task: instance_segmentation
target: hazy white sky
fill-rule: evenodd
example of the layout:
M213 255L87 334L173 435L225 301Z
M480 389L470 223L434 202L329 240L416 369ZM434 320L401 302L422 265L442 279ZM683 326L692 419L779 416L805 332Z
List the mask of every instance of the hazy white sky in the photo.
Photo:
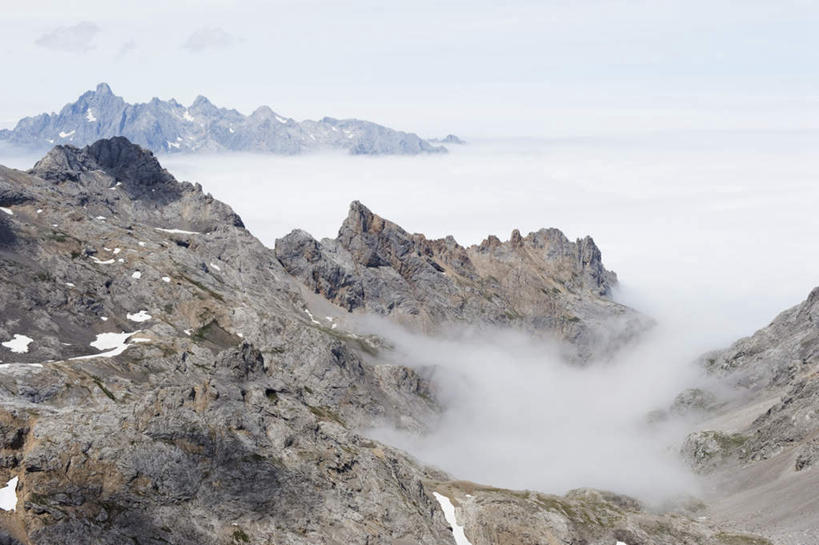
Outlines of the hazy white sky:
M129 101L146 101L155 96L190 102L198 93L247 113L262 103L293 117L358 116L430 135L456 131L467 136L559 135L661 128L816 128L819 114L819 6L813 0L590 0L430 1L205 0L189 1L34 0L23 3L1 0L0 49L6 82L0 103L0 125L8 126L21 116L56 110L102 80Z

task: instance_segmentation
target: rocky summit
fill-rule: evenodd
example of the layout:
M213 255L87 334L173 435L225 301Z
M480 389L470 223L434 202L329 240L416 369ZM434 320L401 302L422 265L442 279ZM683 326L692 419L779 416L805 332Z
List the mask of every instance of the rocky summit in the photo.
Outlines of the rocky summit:
M22 118L12 130L0 130L0 140L19 146L43 150L62 143L81 147L103 138L122 136L155 153L236 151L277 153L290 155L310 151L331 149L366 155L438 153L447 152L446 148L434 145L414 134L395 130L367 121L326 117L318 121L307 120L300 122L280 115L264 105L247 116L235 110L216 107L206 97L198 96L190 106L185 106L172 99L167 102L154 97L149 103L131 104L113 93L107 84L101 83L96 88L81 95L75 102L65 105L59 112Z
M584 489L561 496L506 490L460 481L362 433L376 421L421 434L431 427L439 413L438 392L429 372L384 362L389 344L361 329L355 315L368 310L417 329L447 323L519 328L559 337L588 361L599 345L618 346L645 325L645 319L607 297L617 278L602 266L600 252L590 238L571 242L555 229L463 248L451 239L433 241L406 232L354 202L336 240L319 242L296 230L268 250L249 232L229 206L204 193L199 185L176 181L148 151L120 137L84 147L56 146L29 173L0 167L0 482L0 544L293 544L534 544L765 544L766 540L723 528L683 510L669 514L648 509L637 500L608 492ZM609 339L601 326L612 321L620 324Z
M359 202L353 202L335 240L317 241L299 229L276 241L276 255L288 273L301 280L309 289L348 311L367 312L390 316L402 323L429 332L445 324L468 323L520 328L532 333L554 336L565 342L566 354L582 362L611 353L651 325L651 321L631 309L613 301L609 296L617 281L616 275L603 267L600 251L590 237L571 242L558 229L543 229L523 237L516 229L505 243L492 235L478 245L465 248L451 238L429 240L421 234L410 234L397 225L374 214Z

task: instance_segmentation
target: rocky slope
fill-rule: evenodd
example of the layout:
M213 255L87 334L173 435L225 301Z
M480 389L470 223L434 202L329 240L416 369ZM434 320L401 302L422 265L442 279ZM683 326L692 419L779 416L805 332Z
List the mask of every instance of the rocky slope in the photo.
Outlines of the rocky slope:
M782 313L769 325L747 338L741 339L728 349L705 355L702 362L711 375L719 379L722 395L712 395L705 420L697 423L698 431L691 434L683 446L683 453L698 471L708 474L716 516L747 523L785 543L819 543L819 500L815 493L819 486L819 337L819 287L812 291L804 302Z
M119 137L83 148L56 147L27 173L0 167L0 445L0 483L10 483L0 497L0 543L51 544L432 544L453 543L453 526L465 525L465 536L474 545L505 543L668 544L708 544L765 543L724 531L683 514L654 515L630 498L593 491L577 491L564 498L494 489L460 482L356 431L377 421L422 432L436 414L435 388L419 370L381 363L382 343L352 328L347 312L308 292L267 249L244 228L238 215L194 185L175 181L149 153ZM576 290L605 292L613 277L584 271L583 259L565 279ZM582 244L571 251L594 258L595 253ZM442 509L448 500L454 507L451 513Z
M16 145L45 150L56 144L87 145L99 139L120 136L157 153L239 151L295 154L313 150L330 149L346 150L354 154L413 154L446 152L445 148L433 145L414 134L394 130L371 122L354 119L340 120L326 117L319 121L298 121L279 115L266 106L260 107L247 117L233 109L218 108L201 95L188 107L174 100L166 101L155 98L145 104L130 104L114 94L106 83L100 83L95 90L84 93L75 103L66 104L59 113L43 114L21 119L13 130L0 130L0 139Z
M392 317L400 322L430 331L446 324L486 324L504 327L519 327L533 333L555 335L566 343L566 352L570 357L584 361L611 353L650 325L650 320L608 298L617 276L603 267L600 251L590 237L571 242L558 229L545 229L523 236L516 230L505 243L492 235L479 245L464 248L451 237L432 241L419 234L410 234L397 225L374 214L359 202L354 202L335 240L317 241L299 229L276 241L276 255L288 273L300 279L309 289L348 311L370 312Z

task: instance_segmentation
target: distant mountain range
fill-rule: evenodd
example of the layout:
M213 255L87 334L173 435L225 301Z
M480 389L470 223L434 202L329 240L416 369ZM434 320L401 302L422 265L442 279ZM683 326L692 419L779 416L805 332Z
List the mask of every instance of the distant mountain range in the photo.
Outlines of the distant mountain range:
M327 149L346 150L353 154L400 154L445 153L446 147L435 145L413 133L394 130L372 122L353 119L342 120L326 117L318 121L307 120L300 122L278 114L265 105L246 116L235 110L216 107L205 96L198 96L190 106L185 106L172 99L167 102L154 97L149 103L131 104L113 93L108 84L100 83L95 90L82 94L76 102L65 105L59 113L43 114L21 119L13 130L0 130L0 140L27 148L47 149L59 144L84 146L103 138L123 136L135 143L156 153L240 151L291 154ZM444 140L448 143L459 143L459 139L451 135Z

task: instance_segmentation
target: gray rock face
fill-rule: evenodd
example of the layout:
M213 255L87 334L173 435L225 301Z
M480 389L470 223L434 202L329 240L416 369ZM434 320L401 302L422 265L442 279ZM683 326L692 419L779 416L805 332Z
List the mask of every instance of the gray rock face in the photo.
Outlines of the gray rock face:
M340 120L327 117L319 121L297 121L281 116L264 105L247 117L235 110L216 107L201 95L187 108L174 100L164 101L155 98L144 104L130 104L114 94L107 84L101 82L95 90L86 92L75 102L67 105L57 114L42 114L20 120L14 129L0 131L0 138L13 144L43 150L61 144L84 146L100 139L121 136L155 153L241 151L293 154L322 149L346 150L353 154L410 154L447 152L445 148L433 145L414 134L394 130L371 122L354 119Z
M568 354L583 361L609 354L650 325L650 320L606 297L616 283L616 275L603 267L599 250L590 237L571 242L557 229L544 229L523 237L515 230L507 243L491 236L479 245L463 248L451 237L431 241L418 234L410 234L397 225L374 214L359 202L354 202L335 240L316 241L304 231L295 231L276 241L276 255L287 272L300 279L309 289L350 312L365 311L390 316L399 321L429 331L445 323L487 324L522 328L531 332L554 335L567 342Z
M812 439L819 434L819 421L815 418L819 402L819 291L816 287L804 302L780 314L773 322L750 337L741 339L728 349L706 355L702 361L707 370L741 392L740 398L728 407L727 411L739 411L763 398L771 401L741 430L748 438L742 449L747 453L741 459L747 463L770 458Z
M0 247L0 485L16 476L16 511L0 513L0 542L36 545L146 543L186 545L451 544L453 535L433 492L451 495L473 545L496 543L689 543L725 545L741 542L685 515L651 515L634 500L606 493L579 490L565 498L454 484L450 477L356 431L381 422L420 432L438 415L434 386L423 372L381 362L379 342L349 328L345 312L318 298L304 298L301 279L290 276L277 255L248 233L232 210L191 184L175 182L149 152L118 138L84 148L56 147L28 173L0 167L0 188L7 197L0 221L7 234ZM432 253L401 267L409 239L395 231L391 247L371 247L366 236L380 221L358 206L342 237L362 262L391 263L410 278L427 273L428 258L446 269L463 258L463 250L448 242L428 243ZM598 294L614 279L596 266L599 256L589 244L559 243L555 256L574 264L563 283ZM296 233L295 255L306 261L322 259L323 247Z
M780 314L766 327L726 349L705 355L701 362L712 376L719 380L722 392L733 392L732 396L713 403L697 426L701 430L690 434L682 448L683 455L697 471L707 473L714 486L711 492L717 517L746 522L786 544L811 543L819 540L819 528L815 508L807 507L814 498L819 476L811 469L815 463L819 433L819 287L812 291L804 302Z

